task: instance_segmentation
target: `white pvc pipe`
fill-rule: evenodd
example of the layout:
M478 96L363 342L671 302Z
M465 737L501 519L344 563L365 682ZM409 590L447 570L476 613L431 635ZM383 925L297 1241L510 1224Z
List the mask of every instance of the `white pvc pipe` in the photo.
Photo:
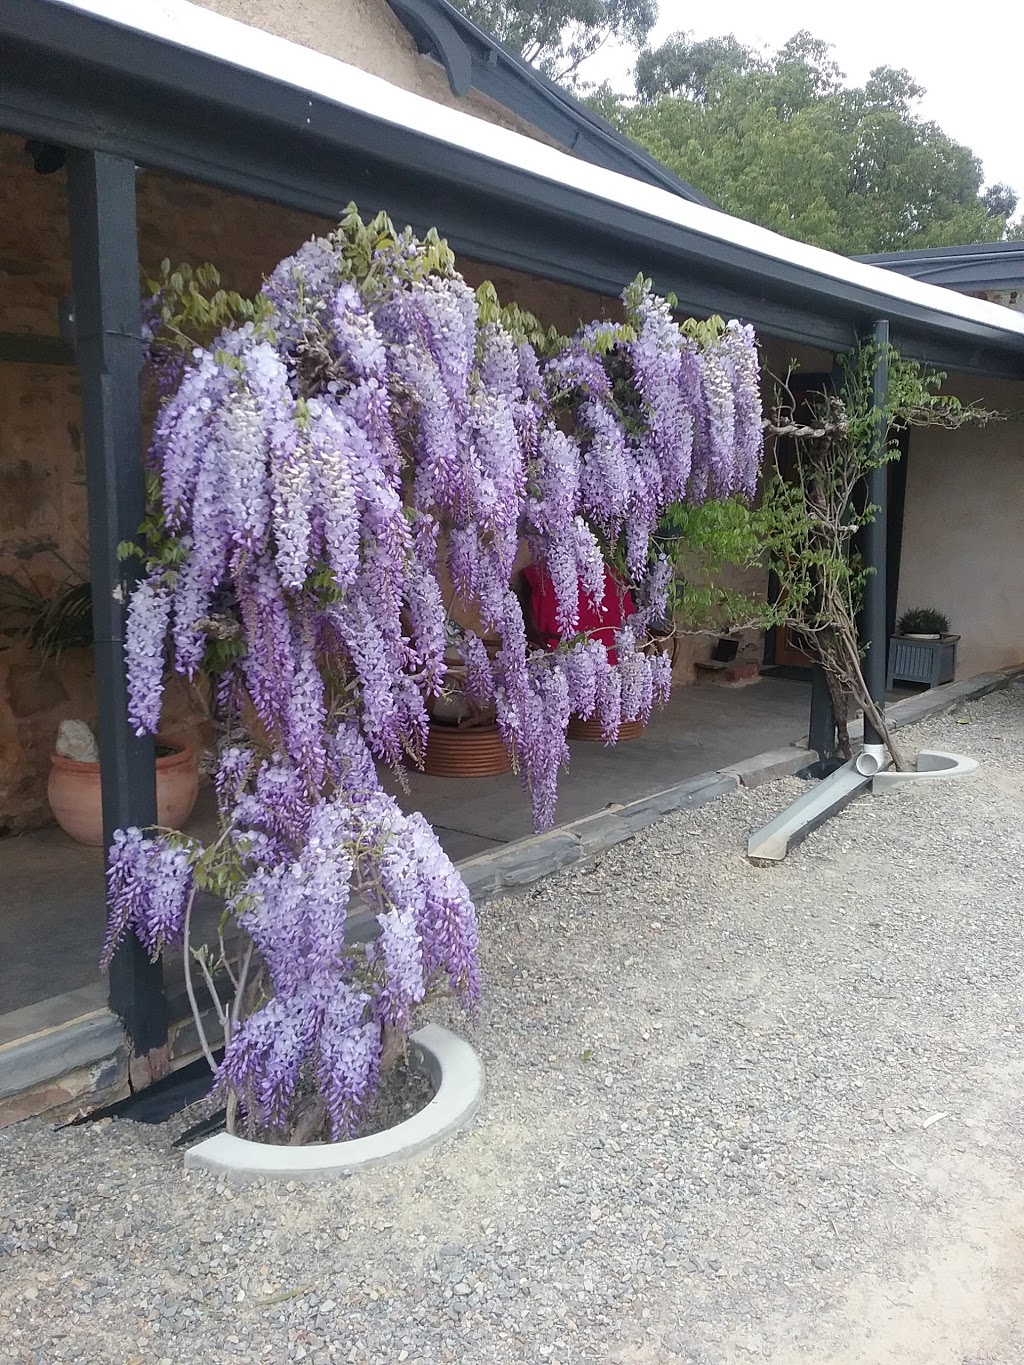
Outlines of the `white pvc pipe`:
M884 744L866 744L855 761L855 765L857 772L864 776L872 776L887 766L887 752Z

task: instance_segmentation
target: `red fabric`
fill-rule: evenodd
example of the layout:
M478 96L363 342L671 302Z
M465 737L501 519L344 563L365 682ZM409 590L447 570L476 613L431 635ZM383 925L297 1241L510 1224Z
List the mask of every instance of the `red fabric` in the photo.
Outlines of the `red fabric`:
M631 593L624 587L611 569L606 567L604 596L600 607L595 607L582 585L579 590L578 619L578 632L585 632L605 646L611 664L617 663L617 652L614 647L615 632L636 609ZM530 604L534 622L549 650L556 648L562 637L557 624L557 601L554 587L545 570L537 564L530 564L523 569L523 574L530 593Z

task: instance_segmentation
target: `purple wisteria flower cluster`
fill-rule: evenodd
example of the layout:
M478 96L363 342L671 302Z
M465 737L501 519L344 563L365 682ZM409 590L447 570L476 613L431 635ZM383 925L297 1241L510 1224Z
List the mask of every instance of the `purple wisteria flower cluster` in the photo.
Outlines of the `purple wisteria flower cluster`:
M234 1021L225 1009L227 1043L214 1088L235 1093L252 1126L287 1130L302 1077L312 1079L323 1102L327 1132L337 1140L357 1126L378 1080L384 1028L407 1032L430 986L441 979L468 1010L479 998L476 915L464 884L420 814L407 815L377 785L373 762L353 722L342 725L327 755L328 790L313 800L301 768L281 755L260 759L250 747L228 746L221 754L216 784L223 831L221 846L212 848L218 866L230 869L226 909L254 946L269 976L261 1007ZM107 959L128 925L151 951L184 946L196 890L211 872L211 850L181 834L146 836L135 828L118 834L108 864L110 923L104 954ZM380 935L360 960L345 942L349 908L358 897L377 915Z
M154 493L147 571L130 604L126 645L131 718L140 733L157 729L165 659L182 676L218 672L217 703L246 724L253 744L222 751L217 783L222 836L206 849L180 836L123 831L110 854L111 947L129 924L153 951L183 939L196 890L216 890L266 966L267 986L257 1006L226 1013L229 1037L218 1080L262 1126L288 1126L299 1090L312 1077L335 1136L352 1130L374 1086L386 1030L405 1031L430 985L442 979L470 1006L478 992L475 915L464 885L421 817L404 815L378 784L375 765L420 758L428 735L427 702L445 678L446 610L441 583L476 603L491 649L476 635L466 637L467 674L478 700L490 702L541 826L552 823L569 716L598 717L610 743L623 720L646 719L671 686L669 660L645 646L650 621L664 614L672 567L651 548L660 517L671 503L753 490L763 454L758 359L752 330L734 323L695 336L641 280L624 293L624 322L583 325L572 339L542 349L466 284L441 240L396 233L383 217L365 226L353 210L333 236L309 242L273 272L250 315L190 355L156 422L151 458ZM549 652L531 648L512 574L524 543L554 585L561 642ZM614 653L579 629L581 595L600 605L610 563L639 606L617 631ZM355 896L375 908L381 936L361 958L345 945L346 916Z

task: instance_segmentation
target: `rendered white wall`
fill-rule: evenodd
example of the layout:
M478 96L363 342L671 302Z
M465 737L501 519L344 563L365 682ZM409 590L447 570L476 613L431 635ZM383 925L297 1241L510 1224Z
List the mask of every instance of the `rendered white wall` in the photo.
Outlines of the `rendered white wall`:
M1024 662L1024 383L997 382L952 375L945 386L964 401L979 400L987 407L1011 414L1010 419L984 428L967 427L952 432L922 428L911 433L899 598L899 611L912 606L935 606L947 614L953 631L961 635L956 676L966 677Z

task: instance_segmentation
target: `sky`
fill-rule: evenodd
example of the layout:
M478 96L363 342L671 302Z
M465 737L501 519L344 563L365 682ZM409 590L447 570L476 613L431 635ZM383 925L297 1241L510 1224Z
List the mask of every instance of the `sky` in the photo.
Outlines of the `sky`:
M835 59L851 84L862 84L872 68L883 65L906 69L926 91L918 112L939 124L950 136L971 148L984 164L986 183L1007 182L1024 198L1024 0L977 0L969 6L954 0L930 4L917 0L860 0L856 3L807 7L764 0L718 0L712 5L695 5L692 0L661 0L659 21L651 40L655 45L677 30L688 30L700 38L732 32L746 45L776 48L802 27L833 45ZM616 87L628 84L616 78L630 59L625 53L601 53L581 73L587 80L609 79Z

